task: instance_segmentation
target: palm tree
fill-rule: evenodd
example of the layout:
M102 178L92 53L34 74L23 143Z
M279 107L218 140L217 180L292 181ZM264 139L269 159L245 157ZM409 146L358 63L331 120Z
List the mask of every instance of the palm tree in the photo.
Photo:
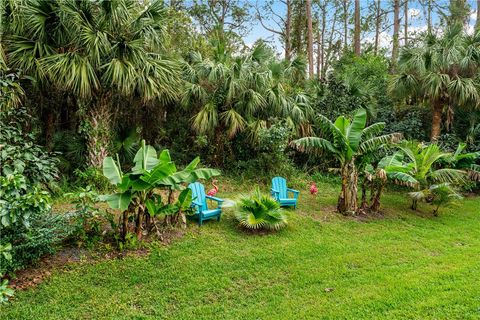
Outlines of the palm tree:
M259 130L268 126L269 120L273 118L286 119L294 131L299 132L306 128L311 111L308 101L309 97L301 88L305 74L305 65L301 59L294 59L289 62L276 62L272 53L262 44L256 45L248 54L234 57L227 51L223 41L214 41L214 52L211 58L204 58L201 54L193 52L189 56L183 68L186 82L186 88L182 97L182 103L186 108L194 108L193 127L198 134L214 136L216 140L217 154L224 154L222 139L232 140L238 133L248 131L254 139Z
M337 204L337 209L341 214L355 213L358 208L357 200L358 180L358 173L356 161L363 155L378 149L382 145L394 142L400 139L401 135L397 133L383 135L379 135L385 127L385 123L377 123L367 126L367 112L363 109L358 109L355 114L352 121L343 116L338 117L334 123L322 115L318 115L318 125L321 132L321 137L306 137L293 141L292 144L302 151L321 151L332 154L339 161L342 181L342 189Z
M34 77L40 85L52 90L60 90L71 94L78 99L78 104L86 109L88 115L86 132L88 137L88 159L91 166L100 167L108 149L113 96L135 97L144 102L156 100L162 103L172 101L177 97L180 84L180 71L176 63L163 57L162 39L165 35L164 27L165 10L161 1L154 1L146 5L136 1L76 1L72 0L52 1L29 0L12 7L11 16L11 25L8 31L7 57L12 66L23 70Z
M480 99L479 91L480 83L477 76L480 64L480 32L471 36L465 34L461 25L456 24L447 28L441 37L431 34L426 36L422 45L417 47L407 47L403 49L399 61L399 73L393 76L390 86L390 90L401 98L408 99L414 99L426 102L432 109L432 118L431 141L437 140L441 132L442 115L446 110L448 125L452 120L454 108L459 107L478 107Z

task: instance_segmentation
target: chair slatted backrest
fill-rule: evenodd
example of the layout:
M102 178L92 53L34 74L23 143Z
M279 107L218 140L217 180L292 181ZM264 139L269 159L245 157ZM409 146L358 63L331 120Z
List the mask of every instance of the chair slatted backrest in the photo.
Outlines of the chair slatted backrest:
M272 180L272 188L275 190L279 191L279 198L283 199L287 198L287 188L286 179L282 177L274 177Z
M193 201L197 202L202 204L201 209L204 210L208 210L206 199L205 189L203 185L204 184L202 184L198 182L194 182L196 183L192 183L188 186L192 191L192 197Z

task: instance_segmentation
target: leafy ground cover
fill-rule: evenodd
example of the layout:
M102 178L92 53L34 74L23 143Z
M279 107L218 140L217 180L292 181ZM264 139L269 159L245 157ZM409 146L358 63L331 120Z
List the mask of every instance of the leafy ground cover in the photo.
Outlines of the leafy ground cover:
M333 212L338 189L329 183L320 183L317 197L309 195L305 184L297 186L302 192L297 211L288 210L289 226L275 233L252 234L238 229L233 211L227 211L221 222L208 222L201 228L191 223L184 236L168 246L153 246L148 256L129 256L119 259L69 264L67 271L53 271L51 277L36 288L17 292L12 304L0 307L1 319L310 319L478 319L480 314L480 240L478 228L480 221L480 199L472 197L466 199L457 206L443 209L438 217L431 216L432 206L421 204L417 213L409 210L410 202L405 194L388 192L383 201L383 214L376 217L345 218ZM238 196L237 186L228 185L217 195L226 198Z

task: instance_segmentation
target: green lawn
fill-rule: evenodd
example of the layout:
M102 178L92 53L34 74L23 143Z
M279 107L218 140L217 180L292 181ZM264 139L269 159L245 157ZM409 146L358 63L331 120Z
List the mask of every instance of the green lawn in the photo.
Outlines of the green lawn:
M298 210L290 212L289 227L277 233L266 235L250 235L237 229L232 212L228 212L220 223L211 222L199 228L192 223L186 235L169 246L155 248L149 256L73 265L69 271L55 272L51 278L36 288L17 293L14 302L0 309L0 319L480 319L480 198L467 198L460 206L440 211L440 217L435 218L430 215L431 207L423 204L417 214L409 210L409 202L405 195L392 193L384 198L385 217L363 221L339 216L331 212L336 201L336 192L329 184L320 184L320 194L315 200L304 188ZM234 193L219 193L223 197L231 197Z

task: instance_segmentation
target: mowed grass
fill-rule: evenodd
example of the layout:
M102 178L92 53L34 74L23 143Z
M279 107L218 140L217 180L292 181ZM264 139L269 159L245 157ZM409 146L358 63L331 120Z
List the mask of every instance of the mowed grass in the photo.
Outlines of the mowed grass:
M480 198L466 198L459 206L441 210L439 217L431 217L431 206L421 205L419 212L410 211L408 198L402 193L390 193L383 198L384 216L365 220L346 218L333 213L338 189L329 184L320 184L317 198L311 196L303 184L299 207L296 211L289 210L289 227L279 232L265 235L254 235L238 230L232 211L228 211L220 223L211 221L200 228L191 223L186 235L169 246L156 246L148 256L70 265L70 270L54 272L51 278L36 288L17 293L14 302L0 309L0 319L480 319ZM232 187L218 196L232 198L237 194Z

